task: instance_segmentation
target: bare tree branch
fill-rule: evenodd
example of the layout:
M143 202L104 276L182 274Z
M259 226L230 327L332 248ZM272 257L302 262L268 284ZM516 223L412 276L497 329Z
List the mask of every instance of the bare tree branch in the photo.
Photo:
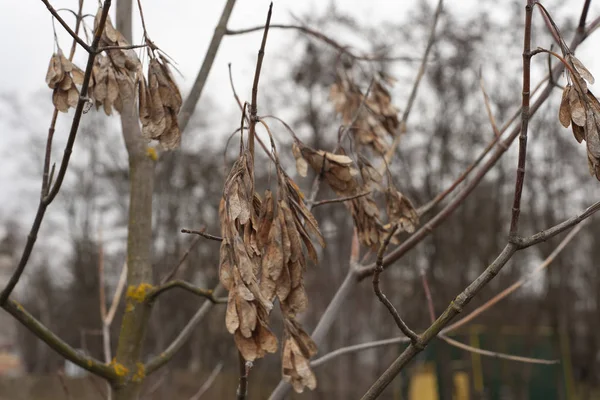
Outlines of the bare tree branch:
M61 356L82 368L109 381L116 380L118 376L113 368L92 357L88 356L81 352L77 351L34 318L31 314L26 311L22 305L13 300L9 300L4 304L3 308L22 324Z
M558 360L550 360L526 357L518 356L485 350L476 347L470 346L454 339L450 338L441 331L438 336L442 340L448 344L457 348L473 353L490 357L526 363L539 364L543 364L547 365L551 364L555 364L559 362ZM427 302L430 315L431 323L434 324L436 317L431 292L425 271L421 271L422 283L426 297Z
M311 204L313 209L316 207L323 205L336 203L340 203L362 197L371 194L371 191L366 191L355 195L337 198L324 200L317 201Z
M415 78L411 92L403 113L401 121L392 143L385 155L384 160L385 161L380 169L380 172L384 171L387 165L389 165L402 137L406 132L407 122L419 88L421 80L425 72L430 51L435 41L435 33L440 14L441 14L443 4L443 0L439 0L434 14L428 40L419 69Z
M353 53L349 50L348 46L344 46L327 36L317 31L305 26L288 24L271 24L269 27L277 29L285 29L297 30L324 42L330 46L356 60L373 61L407 61L412 62L418 60L413 58L404 56L394 57L371 55L358 55ZM262 31L264 30L265 26L256 26L254 27L236 30L227 29L225 35L238 35L255 32Z
M181 229L182 233L199 235L207 239L218 241L222 241L223 239L222 237L206 233L205 233L203 229L199 230Z
M190 337L196 327L212 307L214 303L208 300L203 303L203 304L182 330L177 337L167 348L157 356L149 361L145 366L146 375L148 376L159 369L168 362ZM219 284L213 291L214 296L220 295L223 289Z
M58 193L60 189L67 170L74 142L77 134L85 103L87 102L87 95L94 61L96 56L95 51L98 47L99 42L102 34L111 4L111 0L105 0L98 28L95 33L88 57L87 65L85 71L79 98L75 112L60 168L54 184L46 195L41 198L38 207L35 218L19 263L8 283L0 295L0 306L4 306L19 280L26 266L34 246L43 219L47 208L52 202Z
M413 344L417 344L419 340L419 336L409 328L400 316L398 312L379 287L380 275L383 271L383 255L392 237L398 228L396 224L390 231L381 245L377 254L377 267L374 272L372 281L373 289L380 302L384 304L394 319L398 327L402 332L405 335L410 338L410 339Z
M250 114L249 119L248 148L252 158L252 162L254 162L254 144L256 125L258 120L257 115L257 102L258 88L266 44L272 12L272 4L271 2L267 16L267 20L265 25L261 45L258 54L252 89L250 108L249 112Z
M540 272L551 264L558 255L583 227L585 222L575 227L568 235L567 235L544 261L534 270L529 274L523 277L482 305L477 308L461 319L450 325L442 331L444 333L449 332L457 329L463 326L514 292L528 282Z
M578 215L560 223L550 228L546 229L526 238L515 237L509 239L517 246L519 250L532 246L545 241L563 232L580 223L600 210L600 201L595 203Z
M45 4L49 11L53 16L64 28L75 41L87 52L95 55L96 49L93 44L90 46L82 39L78 36L77 32L72 30L66 22L62 19L58 13L50 3L48 0L40 0Z
M127 264L125 263L122 268L121 272L110 307L105 320L109 326L112 322L116 313L124 287L126 282L127 274Z
M530 93L531 53L531 29L533 10L533 1L528 0L526 7L526 15L524 35L523 62L523 76L522 95L521 118L521 126L519 138L519 148L517 174L515 185L513 204L509 235L512 237L518 235L518 227L520 212L521 199L525 175L527 147L527 143L528 125L530 117Z
M249 373L252 363L245 360L240 352L238 350L239 366L239 375L240 375L238 387L236 391L236 400L244 400L247 398L248 386L248 379Z
M531 56L530 51L532 16L533 1L528 0L526 8L523 61L524 76L523 84L522 119L521 127L519 156L509 238L509 242L494 262L453 301L442 315L420 336L421 342L425 345L441 331L451 320L502 268L520 247L510 241L518 234L518 225L521 193L525 174L525 164L528 121L533 112L529 108L529 88L530 60ZM421 351L418 347L411 344L377 380L365 394L362 399L367 400L376 399L393 379L415 355ZM580 42L581 35L577 34L574 40L574 45ZM547 89L553 87L548 84Z
M176 265L172 268L170 272L165 275L160 281L161 285L173 279L179 269L183 264L187 258L189 254L200 242L201 236L197 236L192 242L187 250Z
M420 337L420 341L421 346L425 346L440 333L440 332L450 321L455 316L462 311L463 307L491 280L510 259L517 250L516 246L509 243L503 250L493 263L488 266L484 272L461 293L455 298L444 312ZM424 347L421 347L410 344L401 354L376 381L362 398L364 400L368 400L376 399L393 379Z
M223 367L223 362L219 362L215 367L202 385L199 389L189 400L199 400L206 392L212 385Z
M401 337L393 338L359 344L340 348L314 360L310 363L311 367L315 368L320 366L332 360L333 359L343 355L361 351L379 347L392 345L404 343L410 343L410 338L403 336Z
M178 121L181 131L184 131L190 119L199 100L218 50L223 37L227 29L227 24L236 1L234 0L227 0L223 10L218 24L216 28L206 53L203 59L202 65L190 92L182 106L179 116Z
M202 289L195 286L185 281L181 280L174 280L166 283L156 288L152 291L148 293L147 298L149 302L155 301L158 296L163 293L171 289L175 288L179 288L183 289L200 297L203 297L215 304L221 304L227 302L227 298L219 298L215 297L213 290Z
M534 364L550 365L557 364L561 361L557 360L550 360L526 357L518 356L490 351L481 349L467 345L456 340L450 338L446 336L442 335L441 337L444 341L453 346L469 352L475 353L493 358L504 359L506 360Z
M492 307L500 301L516 291L526 283L530 281L542 270L548 267L558 255L583 227L585 222L575 227L537 268L529 274L523 277L482 305L477 308L461 319L443 329L439 335L445 335L460 328L470 322L475 318ZM411 342L407 336L381 340L358 344L340 348L312 361L310 366L317 367L329 361L342 355L378 347L386 346ZM430 315L435 320L432 301L430 301L431 295L427 295L429 291L429 286L423 286L427 287L426 294Z

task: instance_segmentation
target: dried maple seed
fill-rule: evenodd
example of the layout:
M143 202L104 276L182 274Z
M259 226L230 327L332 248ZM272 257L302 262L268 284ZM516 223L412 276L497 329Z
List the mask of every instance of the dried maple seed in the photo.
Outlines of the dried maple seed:
M593 76L581 62L571 54L567 54L566 59L570 66L567 70L568 83L563 92L559 112L559 120L564 127L571 125L575 139L580 143L584 140L586 141L587 156L589 172L600 181L600 103L588 88L586 83L593 84L595 80Z

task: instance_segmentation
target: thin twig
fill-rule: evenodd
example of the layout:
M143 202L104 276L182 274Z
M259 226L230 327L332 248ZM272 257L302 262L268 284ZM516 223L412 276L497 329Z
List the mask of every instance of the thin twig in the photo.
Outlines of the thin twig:
M509 235L515 237L518 233L518 227L522 193L525 176L527 145L528 126L530 115L530 103L531 57L531 31L533 8L533 0L529 0L526 6L523 53L523 74L522 95L521 118L521 126L519 138L519 151L512 211Z
M339 203L347 201L366 196L372 193L370 192L372 191L367 191L354 195L331 199L317 201L311 204L313 209L316 207L323 205L335 203Z
M98 247L98 268L99 290L99 305L101 318L104 323L107 314L105 293L104 268L104 251L103 244L102 231L99 232Z
M426 272L423 268L420 273L421 275L422 283L428 306L428 309L431 323L435 322L436 317L434 305L426 274Z
M154 381L152 385L144 392L144 396L141 396L141 398L152 398L151 396L156 392L165 381L170 371L167 369L168 370L163 370L159 376L152 381Z
M393 235L399 227L396 224L390 231L381 245L377 254L377 269L374 271L372 283L374 292L378 298L386 307L394 319L399 328L406 336L410 338L412 343L418 343L419 339L419 336L409 328L400 316L398 312L392 304L381 290L379 285L380 279L380 275L383 271L383 255Z
M408 119L418 91L422 77L424 76L427 65L427 61L432 47L435 41L435 33L440 14L441 14L443 4L443 0L439 0L434 14L428 40L419 69L415 78L411 92L403 113L399 126L392 143L385 155L383 163L379 173L385 171L387 165L389 165L402 137L406 132Z
M330 46L356 60L371 61L405 61L410 62L419 61L419 60L411 57L401 56L394 57L371 55L358 55L351 52L348 47L340 44L334 40L323 34L306 26L286 24L271 24L270 28L297 30L324 42ZM254 27L236 30L226 30L225 35L238 35L261 31L266 27L264 26L256 26Z
M244 400L247 398L248 388L248 379L249 373L252 363L246 361L240 352L238 352L239 360L239 384L236 393L236 400Z
M528 237L524 238L517 237L511 238L511 242L517 246L519 250L526 248L545 241L580 223L600 210L600 201L598 201L576 216Z
M112 358L111 353L110 328L110 324L107 324L106 292L104 273L104 251L102 230L100 229L98 236L98 269L99 291L99 306L101 319L102 331L101 329L102 337L104 360L106 364L109 364ZM112 393L109 382L106 382L107 396L107 400L112 400Z
M261 70L265 52L265 48L268 34L273 5L271 1L267 16L267 20L265 25L261 45L258 54L252 89L249 117L250 121L249 128L248 147L252 158L252 162L254 162L254 142L257 119L257 104L258 88Z
M223 367L223 362L219 362L215 367L202 385L199 389L189 400L199 400L206 392L212 385Z
M591 0L585 0L585 2L582 10L577 29L582 33L583 33L585 29L585 25L587 17L587 16L591 2Z
M442 339L449 344L455 347L474 353L495 358L526 363L535 364L549 365L558 364L560 361L556 359L550 360L534 358L511 355L497 352L494 352L470 346L458 341L442 335Z
M148 301L155 301L158 296L163 293L174 288L180 288L185 290L198 296L203 297L216 304L222 304L227 302L227 298L219 298L215 297L213 290L207 289L202 289L195 286L185 281L181 280L174 280L166 283L156 288L148 293L147 296Z
M333 359L346 354L353 353L361 351L379 347L392 345L405 343L409 343L410 339L407 337L404 336L400 337L381 340L364 343L340 348L336 350L326 354L321 357L314 360L309 365L314 368L318 367L324 364Z
M145 366L146 376L148 376L166 364L186 342L193 332L195 328L213 306L213 302L207 299L182 330L179 334L167 348L157 356L150 360ZM213 291L213 295L217 296L221 293L223 288L219 285Z
M72 30L69 26L53 7L48 0L41 0L46 6L55 19L59 22L74 40L89 53L92 54L95 52L94 46L89 46L84 40L80 38L76 32ZM102 27L103 29L103 25L99 25Z
M92 384L95 390L95 393L99 396L101 400L105 400L108 398L108 394L105 395L104 389L102 389L98 382L96 380L94 375L88 375L88 379Z
M128 50L142 48L148 47L148 44L140 44L138 45L117 46L109 46L101 47L97 50L97 54L110 50Z
M62 161L55 182L47 194L39 202L38 209L19 263L8 283L0 295L0 306L4 306L19 280L24 270L33 249L46 210L59 192L67 170L74 143L78 130L84 107L87 101L87 94L94 61L96 56L95 51L98 47L99 42L106 22L111 4L111 0L105 0L104 6L98 26L89 52L87 64L76 109L74 115L68 139L66 144Z
M65 381L64 377L64 373L61 371L60 370L57 374L57 376L64 392L65 394L65 398L66 400L70 400L71 398L71 394Z
M193 251L200 242L200 240L204 236L200 235L194 239L187 250L180 259L178 263L160 280L160 285L164 284L168 281L172 280L176 274L187 258L191 251Z
M127 275L127 265L128 264L124 263L121 272L110 307L105 319L105 324L111 325L117 310L120 300L122 294L125 286Z
M142 25L143 33L146 43L150 44L151 42L150 38L149 37L147 29L143 12L143 9L141 4L141 0L137 0L138 9L140 14L140 18ZM153 50L155 49L151 46L150 45L152 51Z
M484 99L484 103L488 117L489 121L495 136L500 137L501 133L498 128L493 114L491 108L489 97L485 88L483 77L481 70L480 71L480 80L479 78L480 88Z
M223 241L222 237L206 233L204 230L199 230L181 229L182 233L199 235L200 236L205 238L208 239L216 241Z

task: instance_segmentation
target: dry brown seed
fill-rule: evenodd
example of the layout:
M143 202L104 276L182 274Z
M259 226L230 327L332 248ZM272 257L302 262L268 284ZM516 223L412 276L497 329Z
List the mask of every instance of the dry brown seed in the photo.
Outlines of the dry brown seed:
M276 283L276 293L278 298L280 302L284 302L289 294L291 290L291 282L289 270L285 264Z
M563 91L561 102L559 110L559 119L562 125L566 128L571 124L571 116L570 103L570 97L571 85L566 85Z
M52 100L55 107L60 111L65 113L68 112L69 107L68 100L68 92L61 90L59 88L55 89L54 88L53 96Z
M586 118L585 113L585 109L584 105L579 96L579 92L576 90L569 90L569 103L571 114L572 121L576 124L580 126L585 126Z
M240 352L245 360L249 361L253 361L260 357L264 354L258 346L254 337L247 338L243 336L239 330L237 330L234 335L234 339L237 347Z
M228 291L232 290L233 279L231 258L230 253L231 250L229 244L227 243L227 239L224 239L221 244L220 251L219 279L221 283Z
M73 68L71 72L73 82L78 85L82 85L83 84L84 76L84 71L83 71L79 68L73 64ZM90 86L92 82L90 79Z
M286 302L290 309L290 314L295 315L298 313L303 312L307 307L308 303L308 299L303 285L293 288L289 293L287 297Z
M294 155L296 162L296 167L299 175L303 177L307 177L308 165L307 161L303 158L302 153L297 143L295 141L292 146L293 155Z
M75 86L71 86L71 87L67 92L67 102L70 107L75 108L76 108L79 100L79 92Z
M289 338L285 343L282 355L282 367L284 380L291 384L296 392L300 393L307 387L312 390L316 388L316 378L310 367L307 359L302 353L297 343L293 338Z
M48 86L53 89L57 87L57 86L63 79L64 75L64 71L60 59L60 55L55 53L52 56L50 60L45 80Z
M248 338L252 337L253 331L255 330L257 322L257 318L255 306L243 299L236 297L236 307L238 312L238 316L240 321L239 328L241 333L244 337Z
M572 130L575 138L580 144L585 138L585 132L584 128L578 125L573 123L572 126Z
M593 76L581 62L581 61L576 58L575 56L571 55L569 58L576 70L581 76L584 79L590 84L594 84L595 81Z
M277 339L273 333L269 330L265 323L261 321L258 325L257 330L257 340L259 344L260 348L267 352L272 353L276 352L278 347L278 343Z
M401 229L409 233L413 233L418 223L418 215L411 202L399 192L389 187L386 191L386 210L391 224L399 224Z
M264 256L262 259L262 277L276 281L279 277L284 266L284 261L282 243L281 225L278 219L273 221L269 236L269 241L264 252Z

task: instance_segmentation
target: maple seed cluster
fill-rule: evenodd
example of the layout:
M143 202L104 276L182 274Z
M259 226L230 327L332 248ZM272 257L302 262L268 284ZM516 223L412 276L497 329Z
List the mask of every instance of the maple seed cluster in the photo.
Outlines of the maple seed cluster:
M311 239L311 234L323 247L325 243L315 219L303 202L303 195L295 183L284 172L276 161L278 179L276 195L267 189L262 197L255 192L253 158L248 149L242 151L226 180L219 211L223 240L221 246L219 275L221 282L229 292L226 316L226 328L233 334L236 345L245 360L253 361L277 350L277 339L269 327L269 318L274 302L278 299L284 322L282 361L282 378L291 384L298 393L306 387L313 390L316 386L316 379L309 366L309 360L317 351L315 344L296 319L296 315L306 309L308 301L303 278L307 263L304 251L313 263L317 262L317 254Z
M323 178L334 191L338 195L342 197L352 197L368 191L367 195L358 197L345 202L346 207L350 210L361 243L367 247L377 249L394 225L399 225L399 231L413 232L418 222L418 215L411 202L391 185L384 192L388 223L384 223L381 219L381 214L374 195L383 190L381 185L382 177L363 155L359 155L356 166L351 158L343 154L336 154L320 150L314 150L296 138L292 148L298 172L301 176L306 176L309 164L317 174L322 173ZM398 243L397 239L393 237L393 242Z
M366 146L370 147L380 154L385 154L389 147L387 137L394 137L399 126L398 111L391 103L391 97L387 89L383 86L383 82L379 80L373 83L371 90L366 99L358 86L348 75L338 74L337 81L330 87L330 98L337 113L341 115L343 124L348 125L354 122L352 133L359 146ZM393 83L392 79L388 78L388 83Z
M91 102L96 105L96 109L102 108L106 115L112 115L113 109L122 114L124 106L134 107L137 100L139 105L139 114L144 138L151 140L158 140L164 149L173 149L179 146L181 135L177 120L177 116L182 105L182 98L169 70L168 63L161 54L158 59L154 55L154 50L149 52L148 79L144 77L142 65L135 51L127 48L130 44L120 32L115 29L108 15L99 43L99 48L107 48L103 53L96 56L90 76L88 95ZM76 85L82 85L84 73L67 59L59 48L58 52L51 57L46 79L48 86L54 90L52 100L55 107L62 112L68 112L69 107L75 108L79 99L79 91ZM94 22L94 32L98 29L102 10L101 6L97 12Z
M64 55L60 47L57 53L53 54L50 61L46 76L46 83L53 90L52 101L55 107L62 112L68 112L69 107L76 108L79 98L79 91L75 85L82 85L84 75L82 70L77 67L68 59Z
M593 84L595 80L593 76L578 59L571 54L567 54L565 59L568 64L567 73L568 83L565 87L562 96L561 104L559 110L559 120L564 127L571 125L575 139L580 143L584 140L586 141L588 163L590 174L600 180L600 103L588 88L586 83Z
M142 124L142 135L148 139L158 140L166 149L172 149L179 146L181 138L181 134L178 123L177 117L182 104L182 98L178 88L175 84L169 69L167 60L161 55L160 59L152 58L149 63L148 70L148 82L143 75L139 82L139 113Z

